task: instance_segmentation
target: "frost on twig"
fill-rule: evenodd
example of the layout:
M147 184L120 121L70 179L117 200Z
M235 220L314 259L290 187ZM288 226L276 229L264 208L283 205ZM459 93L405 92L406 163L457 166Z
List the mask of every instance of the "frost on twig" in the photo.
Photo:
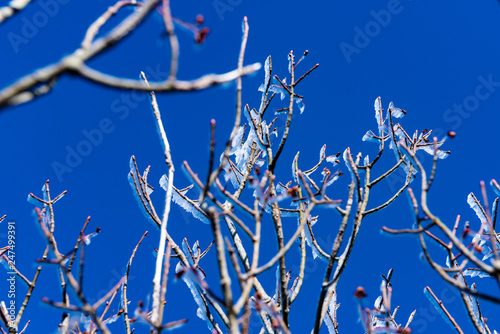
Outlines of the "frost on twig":
M180 190L174 187L173 186L174 193L173 191L172 201L183 209L187 212L193 215L193 217L201 221L206 224L210 223L204 211L202 210L197 202L187 197L187 192L194 186L192 185ZM166 192L167 186L168 179L166 175L163 175L160 180L160 185Z
M419 136L410 137L403 131L404 141L400 141L401 148L409 155L411 164L420 171L421 183L421 191L420 204L412 189L407 189L416 224L413 229L393 230L383 228L387 232L397 234L414 234L419 238L424 258L443 280L449 283L460 291L465 306L470 319L479 333L490 332L479 310L479 299L484 299L500 304L500 297L498 293L490 290L480 291L476 289L475 284L469 285L466 279L489 278L499 281L500 276L499 253L500 241L495 230L495 224L497 215L498 197L493 203L491 213L484 181L480 183L483 200L483 205L472 192L467 197L467 203L474 212L479 221L466 222L460 229L460 215L456 220L452 229L432 212L428 205L428 195L430 187L436 174L438 159L447 157L449 152L443 151L439 148L447 138L452 138L456 135L452 131L440 142L434 136L432 144L426 142L429 132L425 131ZM446 322L455 330L462 334L462 328L427 286L424 292L442 315ZM422 149L434 156L430 177L416 154L417 149ZM427 241L439 245L446 254L446 260L444 265L440 263L427 245ZM493 180L491 184L496 192L497 188ZM422 143L419 138L425 139Z
M47 243L47 247L41 259L37 260L40 264L37 269L34 278L30 281L14 268L14 263L4 256L3 260L7 261L12 268L28 285L28 291L22 305L19 309L15 321L5 325L11 333L17 333L19 324L24 311L36 286L37 281L42 269L42 264L50 263L56 266L60 282L62 301L58 302L45 297L41 301L64 312L60 326L61 333L67 333L74 326L70 321L68 312L78 312L87 314L89 317L86 321L85 327L88 333L94 333L98 330L104 333L110 333L106 325L115 321L121 315L121 311L104 318L123 281L124 277L100 299L92 305L88 302L83 291L84 265L84 249L90 245L90 240L100 232L100 228L96 228L96 232L85 234L85 230L89 223L90 217L86 219L74 248L68 252L61 252L58 245L55 234L55 217L54 204L63 197L66 191L52 199L49 187L49 183L47 180L42 189L43 196L39 197L31 193L28 197L28 201L35 205L35 213L36 223ZM73 266L77 257L78 252L80 256L77 278ZM73 290L76 300L70 301L75 297L70 297L69 289ZM101 311L101 306L106 303L105 309ZM20 334L26 329L26 325Z
M423 192L428 191L435 173L437 161L447 157L449 153L441 148L446 139L430 138L432 131L409 133L393 121L407 113L390 102L385 114L379 97L374 102L376 130L367 132L363 140L378 143L377 156L352 152L349 147L329 156L325 144L319 150L319 159L311 163L299 161L299 152L293 160L291 173L283 176L277 166L284 158L294 113L305 111L304 99L297 86L319 66L314 65L297 79L296 75L308 51L296 62L294 52L288 53L288 73L284 77L273 74L271 56L264 61L264 82L256 90L262 93L254 108L242 104L242 77L259 69L261 64L243 66L248 30L247 18L243 22L243 35L237 69L221 75L210 74L189 82L177 79L179 48L174 23L196 33L198 43L207 33L173 17L168 0L159 9L157 0L147 0L143 2L121 1L109 9L89 28L80 48L60 61L24 77L0 92L0 107L23 103L49 92L61 76L70 73L107 86L148 91L168 172L160 178L160 186L166 191L162 214L157 212L151 196L154 189L148 182L149 167L140 172L134 156L130 160L129 182L142 212L160 231L153 285L152 299L148 304L140 303L133 316L129 316L127 293L128 274L137 246L129 260L126 277L103 298L91 306L83 293L83 252L97 232L85 233L86 221L74 249L67 254L59 250L54 234L53 204L64 195L51 199L47 183L40 198L30 194L29 201L36 205L37 223L48 246L40 262L56 263L61 280L62 302L57 302L46 299L47 303L62 310L87 313L89 318L81 320L86 331L108 333L107 326L123 314L127 334L132 333L131 322L142 321L155 333L176 328L186 320L162 323L171 253L177 262L175 275L184 281L197 307L197 316L206 323L209 330L218 333L248 333L249 315L255 311L262 319L262 333L290 333L292 305L296 301L304 281L307 258L321 259L326 271L320 287L313 333L318 333L324 323L330 333L339 333L337 289L365 217L390 205L411 183L417 170L424 174L416 153L421 149L434 157L432 175L423 185ZM154 91L187 91L205 88L237 80L236 109L232 130L217 164L214 160L215 144L215 119L211 123L210 158L206 178L200 176L184 161L183 166L193 184L183 189L174 187L174 164ZM431 233L430 227L442 227L423 202L425 217L420 217L417 201L411 198L418 226L412 233L431 238L447 251L449 268L441 267L432 261L423 242L423 248L433 268L460 286L466 298L466 306L479 327L487 328L476 299L485 295L466 284L465 275L498 277L500 269L482 262L494 257L498 261L497 235L494 231L497 200L492 214L475 199L469 201L481 221L481 226L472 228L459 238L453 230L449 245ZM118 78L89 68L86 63L133 30L155 7L161 13L171 47L169 77L163 82L148 82L143 72L141 80ZM213 274L213 268L201 269L200 261L207 251L201 252L199 242L189 245L185 238L180 247L168 233L167 222L172 202L205 224L202 228L211 228L220 287L209 287L205 277ZM405 326L395 321L397 309L391 307L391 270L381 285L381 295L369 309L363 303L366 296L361 288L357 293L361 322L368 333L408 333L413 313ZM373 207L370 192L380 182L399 169L405 170L407 182L378 205ZM133 12L102 37L96 38L98 31L123 6L132 6ZM392 168L380 173L374 167L388 144L397 159ZM275 236L272 256L262 256L262 233L271 221ZM334 241L326 246L318 240L315 231L324 223L334 227ZM345 173L349 183L346 200L334 200L337 193L336 181ZM120 287L122 311L106 315ZM259 280L259 275L268 269L276 270L276 281L271 284ZM297 271L291 262L294 258L286 255L298 242L300 258ZM79 277L74 277L71 269L80 253ZM69 302L67 289L72 289L77 296L78 305ZM63 334L70 332L69 318L65 317L61 326ZM16 272L32 290L36 277L31 281ZM470 235L475 235L469 247L460 243ZM331 209L326 214L316 215L316 207ZM190 191L195 186L201 195L196 200ZM470 268L459 262L461 257L470 260ZM428 226L421 226L423 220L432 221ZM482 261L474 256L482 252ZM103 312L98 308L108 302ZM242 117L247 123L240 125Z
M416 310L411 313L406 323L404 326L395 319L399 306L394 309L394 311L391 311L392 284L391 283L392 274L393 270L391 268L387 276L382 275L383 279L381 286L381 295L375 300L373 308L366 307L365 302L367 298L367 295L363 287L358 287L354 295L358 300L358 309L360 317L360 321L366 333L371 334L379 333L404 334L410 334L411 332L410 326L416 311ZM330 334L336 333L337 332L329 331ZM329 319L325 318L325 322Z
M194 259L200 258L201 253L198 245L196 242L191 248L192 251L188 251L188 247L185 240L182 245L185 253L191 252L192 256L189 260L190 267L185 267L180 261L176 266L175 273L176 271L176 276L182 279L189 289L198 307L196 314L201 319L207 322L207 326L210 331L219 326L215 321L209 310L207 300L207 292L208 286L204 281L205 275L203 271L195 265Z

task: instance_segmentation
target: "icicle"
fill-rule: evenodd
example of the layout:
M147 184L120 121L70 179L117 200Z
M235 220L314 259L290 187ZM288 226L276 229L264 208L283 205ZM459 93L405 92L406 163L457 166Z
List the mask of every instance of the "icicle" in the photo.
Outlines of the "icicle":
M38 199L37 199L30 194L29 194L27 198L27 200L29 203L34 205L40 208L42 208L45 204Z
M382 111L381 100L380 96L374 101L375 116L378 126L379 132L379 136L382 137L383 128L384 126L382 118Z
M153 224L154 226L158 227L157 223L153 220L146 210L136 188L136 184L134 180L134 176L132 176L136 174L135 167L128 175L128 180L135 198L140 208L140 209L147 220ZM141 186L138 182L137 187L140 192L141 190ZM132 160L131 158L131 163L133 164Z
M301 114L303 113L305 109L305 105L302 100L303 99L295 96L294 99L294 101L297 105L300 111L300 115Z
M336 310L338 307L338 305L335 305L335 301L333 297L330 301L329 305L328 310L330 314L327 313L325 316L324 321L328 329L329 334L334 334L338 332L335 329L335 325L333 322L333 314L335 314Z
M231 147L230 154L234 154L236 150L240 148L242 143L243 137L245 130L243 126L240 126L237 131L231 143Z
M319 250L318 251L312 240L312 236L308 227L306 226L304 229L306 240L307 245L311 248L313 256L313 260L319 257L322 261L328 263L329 259L322 255ZM317 221L317 217L309 217L310 223L311 223L311 227L315 225ZM298 218L298 222L300 225L300 221Z
M353 180L355 179L355 176L353 171L349 162L348 155L348 149L346 149L343 153L343 159L345 163L345 164L349 171Z
M116 314L115 314L105 321L106 325L108 325L115 322L120 318L121 314L120 315Z
M293 178L296 183L299 183L299 179L296 166L297 166L299 154L299 152L298 151L294 158L292 164L292 172Z
M289 93L281 84L276 78L272 78L272 82L269 86L269 92L279 94L281 100L284 100L285 96L289 96ZM294 101L299 109L301 114L303 113L305 109L305 105L300 97L294 96ZM259 86L258 91L266 93L265 92L266 87L265 84L261 84L261 86ZM282 82L286 87L286 77Z
M214 330L212 324L207 316L207 309L200 292L197 286L193 281L189 275L182 275L182 279L189 288L194 299L198 307L197 311L197 315L200 319L205 320L210 331ZM184 270L189 270L189 268L186 268L179 262L176 267L176 274Z
M319 159L321 162L324 158L325 160L326 143L325 146L324 144L320 150Z
M388 108L392 115L392 117L397 118L401 118L405 115L402 109L398 108L395 108L393 103L392 100L389 104L389 108Z
M277 297L279 294L280 288L279 290L280 282L280 273L279 266L277 266L276 268L275 279L276 277L275 283L276 281L275 288L275 293L272 299L276 304L277 301Z
M380 140L374 137L374 135L372 131L370 130L368 131L367 131L365 135L362 137L362 141L371 142L380 143Z
M85 243L85 245L90 245L92 239L98 235L100 234L97 232L93 232L95 233L92 233L83 237L83 239Z
M475 212L477 216L480 220L481 222L486 221L486 218L478 204L474 199L473 195L474 194L470 193L467 198L467 202L469 205Z
M125 281L122 282L120 289L120 308L123 309L124 309L125 302L124 291L124 287ZM127 268L129 266L130 260L127 264Z
M272 82L269 86L269 92L279 94L281 99L282 101L285 97L287 93L286 91L278 80L274 78L272 78ZM265 92L266 86L262 83L260 87L259 85L258 91L263 92ZM282 83L286 85L286 83L283 79Z
M192 214L194 218L201 220L204 224L210 224L209 220L206 216L204 212L199 206L199 205L184 195L190 189L194 186L190 185L187 189L184 189L181 193L175 186L173 190L172 201L178 205L187 212ZM159 182L161 187L166 191L168 185L167 176L163 175Z
M334 167L335 166L339 163L338 157L335 154L334 156L330 156L326 157L326 161L332 163Z
M484 278L491 278L491 276L489 274L477 269L466 269L463 274L465 276L475 277Z
M435 150L434 145L428 145L430 146L426 146L422 147L423 150L429 154L433 156L434 156L435 152ZM444 159L448 157L449 155L449 153L438 149L436 154L438 159ZM438 143L437 147L441 146Z
M86 316L83 314L81 314L80 319L80 323L84 325L83 326L87 332L90 332L90 328L92 323L90 316Z
M264 69L265 71L265 75L264 84L268 85L270 83L271 79L270 62L271 58L269 55L266 59Z
M450 320L444 312L443 310L435 299L429 291L427 287L425 288L424 289L424 293L425 295L436 310L447 324L454 330L455 330L455 328L453 324L452 324Z
M494 180L490 181L490 185L493 189L497 196L500 197L500 190L496 188L493 181Z
M291 198L290 194L287 193L289 192L285 192L273 197L268 198L267 203L268 205L279 202L288 198Z
M481 327L481 331L484 331L484 324L482 320L480 318L479 311L476 299L474 296L470 295L466 295L465 298L467 303L472 311L472 313L476 321L479 325Z
M339 178L339 176L337 173L336 175L330 178L325 185L325 188L329 186ZM331 176L331 174L329 174L324 171L322 171L321 174L323 177L322 182L324 182L326 177L329 176Z

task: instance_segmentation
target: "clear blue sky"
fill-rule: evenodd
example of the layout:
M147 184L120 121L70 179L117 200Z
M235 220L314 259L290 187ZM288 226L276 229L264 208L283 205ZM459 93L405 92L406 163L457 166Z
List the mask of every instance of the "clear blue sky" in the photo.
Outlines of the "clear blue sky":
M298 150L303 166L315 164L321 145L327 144L327 155L343 151L347 147L375 157L377 146L360 140L368 129L376 129L372 102L380 95L385 109L390 101L409 112L402 122L407 131L435 129L442 134L453 129L458 136L444 145L453 154L438 166L437 180L431 192L431 209L451 226L457 214L477 225L477 218L465 202L470 191L479 194L479 181L499 178L497 150L500 100L500 8L497 0L463 1L388 0L345 2L263 1L221 0L200 2L172 1L173 16L192 23L198 13L203 15L211 33L201 47L194 44L192 34L178 29L181 51L179 79L193 79L207 73L222 73L235 68L239 51L242 17L248 16L250 31L245 63L263 62L268 55L273 56L274 72L282 77L287 75L287 54L291 49L298 55L309 49L309 55L297 69L301 73L317 63L321 66L298 87L307 109L295 119L278 171L285 182L291 179L289 165ZM49 95L0 114L0 213L17 222L18 264L31 280L35 269L33 260L42 256L44 243L32 217L32 205L25 201L30 191L38 195L43 184L48 178L53 195L68 189L68 195L56 205L56 235L61 249L71 250L86 216L92 216L89 230L101 226L102 233L86 250L85 291L92 299L117 282L137 241L145 230L150 231L133 266L130 296L133 305L147 298L153 274L154 250L160 233L143 218L126 178L130 156L135 155L141 168L151 165L150 179L153 186L166 171L147 97L129 92L100 87L76 77L63 76ZM380 227L407 228L413 223L405 196L385 210L365 220L350 262L339 284L339 329L344 333L362 333L352 293L358 286L365 286L371 306L379 293L380 274L394 268L393 305L401 305L397 319L403 324L413 309L417 309L413 333L453 332L436 314L421 291L428 284L441 297L467 333L473 331L460 300L419 257L420 249L415 237L394 238L380 233ZM35 69L56 61L78 47L89 24L114 2L105 0L98 3L54 0L55 6L44 6L45 1L36 1L14 19L0 25L1 88ZM159 95L159 101L177 172L176 185L181 188L190 184L179 169L185 159L202 176L207 172L209 121L216 118L218 153L227 138L234 111L235 89L232 85L191 94ZM140 71L163 75L168 71L169 47L163 34L161 17L155 13L121 44L90 61L88 65L115 75L137 79ZM41 278L23 320L31 319L30 333L54 333L60 320L60 312L41 305L42 296L59 301L60 293L54 268L44 268ZM311 327L325 263L309 260L305 287L290 311L293 333L307 333ZM190 319L181 332L206 332L206 324L195 316L196 306L184 284L179 282L168 287L166 320ZM199 239L203 249L211 240L211 229L174 207L168 229L179 242L187 235L190 244ZM79 149L89 132L104 127L102 139L91 145L91 152L70 166L71 172L57 173L54 164L67 164L68 152ZM333 241L339 221L338 216L320 209L317 232L326 243ZM243 102L257 108L261 97L257 89L263 79L263 71L243 80ZM381 185L373 204L382 201L401 180L394 179ZM482 304L493 328L500 328L494 308ZM346 199L346 183L340 183L332 197ZM164 192L158 186L153 197L161 208ZM214 252L206 260L205 269L214 269ZM382 166L388 167L395 161L389 151ZM271 290L273 273L262 275ZM218 282L215 270L208 282ZM110 328L121 333L122 324ZM139 327L135 333L146 332L146 327ZM289 262L297 258L295 248ZM0 287L4 292L5 280L0 280ZM261 329L254 324L251 334ZM479 286L491 285L483 279ZM119 21L114 19L104 30Z

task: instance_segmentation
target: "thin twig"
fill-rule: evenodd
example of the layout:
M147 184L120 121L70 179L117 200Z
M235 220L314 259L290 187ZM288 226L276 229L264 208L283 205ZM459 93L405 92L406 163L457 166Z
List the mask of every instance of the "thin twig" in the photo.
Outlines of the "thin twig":
M463 332L460 327L456 322L455 320L448 311L445 307L441 300L439 300L435 294L433 292L430 287L426 286L426 288L425 288L435 300L436 302L447 317L453 325L458 333L463 334Z
M140 6L142 3L134 1L119 1L113 6L109 7L107 11L98 18L87 30L86 34L82 43L81 44L81 48L86 49L90 47L95 37L99 31L102 26L113 16L122 8L128 6Z
M164 149L164 153L169 172L167 188L165 199L164 211L160 229L161 230L158 251L156 260L155 273L153 280L153 302L151 320L156 327L160 327L161 325L159 316L161 307L160 298L161 281L164 258L165 247L167 240L167 226L170 210L172 198L174 173L174 168L170 151L170 147L161 118L161 116L154 91L150 90L150 94L152 107L156 121L158 133L159 133L162 145ZM149 87L149 84L143 72L140 73L147 87Z
M133 259L139 246L146 235L147 235L148 231L146 231L141 238L134 248L134 249L130 258L127 265L127 269L124 277L123 286L123 299L122 301L123 305L122 305L124 312L124 321L126 329L126 334L131 334L130 324L130 320L128 316L128 303L127 296L128 280L129 274Z
M162 0L163 6L163 17L167 33L169 37L169 40L171 51L170 74L167 80L169 82L175 82L177 75L178 64L179 54L179 44L178 39L176 34L175 34L173 21L170 6L170 0Z

